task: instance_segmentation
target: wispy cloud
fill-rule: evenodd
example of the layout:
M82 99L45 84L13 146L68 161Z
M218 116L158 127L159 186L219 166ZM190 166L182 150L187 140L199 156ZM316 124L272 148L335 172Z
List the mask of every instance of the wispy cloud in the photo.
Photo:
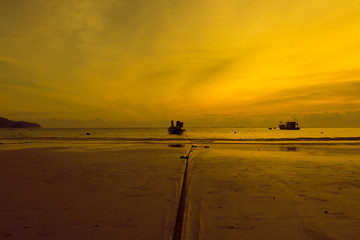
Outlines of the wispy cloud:
M356 94L359 90L359 67L358 57L360 53L358 30L360 26L360 4L354 0L342 2L321 0L309 1L262 0L258 1L220 1L118 0L97 1L93 0L35 1L16 0L2 2L0 10L0 107L9 113L13 110L26 113L26 109L36 109L44 107L51 112L58 112L63 118L114 118L120 120L150 118L154 120L166 119L173 115L194 118L205 116L211 121L219 122L222 115L231 117L279 114L309 114L321 111L338 112L355 111L360 108ZM3 103L8 101L16 103L12 107Z

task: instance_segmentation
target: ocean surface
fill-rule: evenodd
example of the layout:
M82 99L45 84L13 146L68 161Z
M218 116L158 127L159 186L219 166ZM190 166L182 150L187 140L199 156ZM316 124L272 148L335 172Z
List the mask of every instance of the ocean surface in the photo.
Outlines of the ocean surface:
M262 128L194 128L188 127L183 135L169 135L166 128L43 128L13 129L0 129L0 143L20 143L43 142L49 141L53 142L62 141L104 141L127 142L158 142L167 141L186 142L241 143L252 143L263 142L267 143L286 142L298 143L302 142L306 143L323 142L327 143L336 142L360 144L360 128L302 128L299 130L286 130Z

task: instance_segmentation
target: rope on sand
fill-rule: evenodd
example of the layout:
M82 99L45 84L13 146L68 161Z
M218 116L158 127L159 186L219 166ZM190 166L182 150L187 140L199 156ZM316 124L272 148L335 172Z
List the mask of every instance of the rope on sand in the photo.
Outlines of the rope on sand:
M173 234L173 240L181 240L182 228L184 219L185 207L187 188L187 178L188 168L189 158L192 151L195 146L191 144L191 147L189 151L186 156L181 156L181 158L186 159L185 166L183 181L182 186L179 203L176 220L175 226Z

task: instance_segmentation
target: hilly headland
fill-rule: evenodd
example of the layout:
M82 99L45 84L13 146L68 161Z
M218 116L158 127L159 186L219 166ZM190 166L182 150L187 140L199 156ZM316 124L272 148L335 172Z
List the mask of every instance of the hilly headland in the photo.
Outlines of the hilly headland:
M11 120L1 117L0 118L0 128L41 128L41 126L39 124L30 122L21 121L17 121Z

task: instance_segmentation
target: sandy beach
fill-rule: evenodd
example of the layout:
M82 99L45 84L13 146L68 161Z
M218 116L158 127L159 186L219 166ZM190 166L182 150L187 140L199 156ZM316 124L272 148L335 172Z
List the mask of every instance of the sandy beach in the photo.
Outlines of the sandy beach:
M1 191L0 206L0 238L10 239L172 239L185 161L180 158L189 149L189 145L149 144L87 144L54 144L34 144L19 146L0 146L0 187ZM346 145L290 145L198 144L189 160L188 182L182 239L192 240L201 239L357 239L360 234L360 150L358 146Z
M17 239L144 239L168 239L171 234L175 219L176 211L176 204L183 163L178 157L185 151L180 148L170 148L166 145L137 145L120 145L110 149L96 146L59 147L41 148L30 148L14 150L0 150L0 162L1 166L0 181L1 196L0 201L0 238Z
M360 151L359 146L317 146L275 145L271 146L221 145L214 145L207 151L200 151L193 158L191 165L191 174L188 199L188 212L185 231L186 239L287 239L357 239L360 234Z

